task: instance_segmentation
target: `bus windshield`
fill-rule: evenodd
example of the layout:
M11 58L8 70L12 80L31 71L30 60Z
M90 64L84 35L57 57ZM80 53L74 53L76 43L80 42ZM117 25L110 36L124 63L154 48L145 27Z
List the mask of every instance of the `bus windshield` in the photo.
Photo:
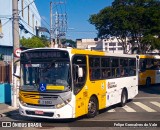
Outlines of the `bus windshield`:
M53 87L60 86L61 86L61 92L62 90L65 91L70 90L71 83L70 74L70 66L69 62L65 61L53 61L43 62L41 59L41 62L37 63L39 62L33 63L35 62L21 63L21 89L28 91L26 90L38 91L40 84L45 84L45 86L52 86L53 88L53 89L51 88L47 91L56 91L60 89L56 89Z

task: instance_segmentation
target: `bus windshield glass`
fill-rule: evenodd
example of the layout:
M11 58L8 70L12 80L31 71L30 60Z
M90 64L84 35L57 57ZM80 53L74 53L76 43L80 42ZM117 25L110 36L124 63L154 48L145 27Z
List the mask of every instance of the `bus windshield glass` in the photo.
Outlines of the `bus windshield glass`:
M71 83L70 72L70 65L69 60L63 60L55 58L51 58L47 59L48 58L42 59L38 59L40 60L35 59L35 60L31 58L26 61L22 60L21 63L21 89L25 91L39 91L40 86L43 84L44 87L45 85L45 90L48 91L66 91L70 90Z

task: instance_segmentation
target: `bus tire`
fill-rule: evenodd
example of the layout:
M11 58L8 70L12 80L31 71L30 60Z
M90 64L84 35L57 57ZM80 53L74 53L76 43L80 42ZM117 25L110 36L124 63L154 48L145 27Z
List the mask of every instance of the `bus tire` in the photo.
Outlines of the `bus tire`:
M92 118L96 116L98 113L98 101L96 97L95 96L91 96L91 97L88 104L88 112L87 116L88 118Z
M122 107L126 105L124 104L126 104L128 99L127 90L125 89L123 89L121 96L121 101L120 106Z
M146 80L146 87L150 87L151 83L151 78L148 77Z

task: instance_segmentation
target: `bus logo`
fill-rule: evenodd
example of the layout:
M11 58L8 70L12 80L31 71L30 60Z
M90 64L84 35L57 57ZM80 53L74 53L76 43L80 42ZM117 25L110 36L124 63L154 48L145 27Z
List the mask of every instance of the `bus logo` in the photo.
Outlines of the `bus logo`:
M46 90L46 84L42 83L40 83L39 88L40 92L45 92Z

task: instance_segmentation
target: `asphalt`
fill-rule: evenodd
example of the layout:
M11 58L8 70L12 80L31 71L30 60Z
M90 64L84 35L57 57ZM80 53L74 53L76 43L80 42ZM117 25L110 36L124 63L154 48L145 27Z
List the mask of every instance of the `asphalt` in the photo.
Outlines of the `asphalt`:
M0 117L10 116L20 114L18 112L18 108L12 107L10 104L0 103Z

